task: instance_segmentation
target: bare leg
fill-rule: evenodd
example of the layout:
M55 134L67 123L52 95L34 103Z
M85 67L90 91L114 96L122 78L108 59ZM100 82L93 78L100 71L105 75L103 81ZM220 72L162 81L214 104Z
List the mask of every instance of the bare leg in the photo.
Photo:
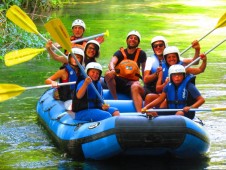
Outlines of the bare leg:
M167 108L167 101L165 100L160 104L160 108Z
M112 115L113 116L120 116L120 115L119 111L115 111Z
M157 98L158 98L159 95L158 94L150 93L147 95L146 94L145 101L144 106L145 104L145 106L153 101Z
M141 110L143 106L143 100L142 95L143 97L145 92L144 90L140 83L137 81L138 82L134 82L131 87L131 94L135 107L137 112L141 112Z
M105 80L106 82L109 90L110 90L112 96L116 101L118 99L116 89L116 82L114 78L115 78L115 77L114 73L113 73L109 71L107 73L106 71Z

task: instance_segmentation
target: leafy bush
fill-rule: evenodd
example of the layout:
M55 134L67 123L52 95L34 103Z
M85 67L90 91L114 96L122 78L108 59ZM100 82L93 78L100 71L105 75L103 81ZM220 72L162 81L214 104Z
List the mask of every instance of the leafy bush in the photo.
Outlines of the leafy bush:
M35 1L23 0L9 0L7 1L3 1L3 4L0 5L0 36L2 37L0 40L0 47L1 45L0 54L0 61L3 60L3 57L6 53L16 49L31 48L42 48L44 47L44 43L42 39L37 35L32 33L29 33L23 30L7 19L5 15L8 8L12 5L16 5L21 6L25 8L31 12L31 17L33 20L37 19L41 19L37 17L35 19L34 16L36 15L40 17L46 17L42 15L38 15L45 11L49 11L55 8L59 8L61 1L59 0L39 0ZM47 37L46 35L43 36Z

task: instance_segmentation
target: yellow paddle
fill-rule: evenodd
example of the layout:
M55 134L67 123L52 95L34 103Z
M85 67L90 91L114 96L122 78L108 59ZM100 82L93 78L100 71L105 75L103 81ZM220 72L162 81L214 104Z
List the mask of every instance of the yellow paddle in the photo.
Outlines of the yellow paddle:
M45 51L45 48L40 49L30 48L24 48L26 49L17 50L7 53L4 57L5 65L7 66L11 66L25 62L30 60L42 52ZM109 36L109 32L107 29L106 32L99 34L94 35L87 37L82 38L77 40L72 41L70 41L75 43L80 42L86 40L88 40L97 37L102 36L104 35Z
M218 21L217 25L210 31L198 40L199 41L200 41L205 38L205 37L211 33L216 29L218 28L225 27L226 25L226 13L224 13L224 14ZM179 54L181 55L185 53L185 52L189 50L192 46L191 44L189 47L188 47Z
M70 40L70 37L65 27L61 21L60 19L54 19L45 24L45 27L55 41L59 43L63 48L70 52L75 60L81 71L84 76L87 77L87 75L83 67L78 61L74 54L72 52L72 48ZM95 87L93 83L91 83L91 85L92 87L99 99L103 104L105 103L102 97L99 93Z
M45 48L38 49L32 48L24 48L26 49L17 50L7 53L4 57L5 65L7 66L11 66L25 62L30 60L42 52L46 50Z
M26 31L37 34L38 35L44 40L47 42L48 40L39 33L36 26L33 21L29 18L25 12L21 10L18 6L14 5L8 9L6 13L6 17L16 24L18 26ZM56 50L63 56L67 58L67 56L55 46L53 44L52 47Z
M6 14L7 18L23 29L29 32L34 33L38 35L47 42L48 40L39 33L36 27L36 26L31 19L27 16L25 12L21 10L18 6L14 5L8 9ZM56 39L60 41L58 43L63 47L70 52L71 52L71 44L68 33L67 32L63 24L62 24L60 20L59 22L53 22L53 24L57 24L55 25L51 26L52 25L49 26L51 30L50 30L55 38ZM83 68L79 62L78 63L77 59L72 52L72 55L75 59L83 74L87 76ZM95 91L99 99L104 103L104 101L98 92L93 84L91 84ZM60 54L66 58L68 58L63 52L59 50L56 46L52 45ZM61 25L59 25L60 29L56 27L58 26L56 25L59 24ZM52 27L56 28L56 30L51 29L51 27ZM62 38L64 40L59 40ZM57 34L58 32L59 34L59 35Z
M48 40L39 33L35 24L34 23L25 12L21 10L18 6L14 5L7 10L6 17L16 24L18 26L28 32L34 33L38 35L47 42ZM6 65L9 66L10 66L21 63L33 58L34 56L38 54L38 50L37 49L37 53L32 54L26 50L22 51L25 56L27 51L30 57L21 58L24 56L19 53L20 51L19 51L15 59L13 61L13 56L10 54L6 57L10 58L9 60L5 61ZM103 36L104 35L109 36L109 32L107 29L106 32L99 34L87 37L73 41L74 43L80 42L84 40L88 40L99 36ZM52 47L56 50L63 56L67 58L67 56L55 46L53 44ZM35 49L34 51L36 51Z
M0 84L0 102L1 102L5 101L9 99L17 96L24 92L26 90L36 89L43 88L52 87L52 85L44 85L28 87L22 87L18 85L14 84ZM59 83L58 86L62 86L74 84L77 82L68 82L66 83Z

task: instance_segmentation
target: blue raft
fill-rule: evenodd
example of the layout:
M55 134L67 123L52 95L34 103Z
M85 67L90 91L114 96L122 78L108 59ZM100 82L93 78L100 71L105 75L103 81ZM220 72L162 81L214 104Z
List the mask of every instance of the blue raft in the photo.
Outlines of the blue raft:
M181 158L192 158L200 156L208 152L210 145L210 141L207 133L201 125L183 116L160 116L153 119L148 119L145 115L138 113L128 113L134 110L132 100L107 100L111 105L118 106L122 116L113 117L97 122L83 122L74 120L74 113L66 112L63 102L54 100L52 96L53 92L53 89L48 90L42 95L37 104L37 109L38 115L41 121L58 145L72 157L75 159L87 159L102 160L116 156L162 156L166 154Z

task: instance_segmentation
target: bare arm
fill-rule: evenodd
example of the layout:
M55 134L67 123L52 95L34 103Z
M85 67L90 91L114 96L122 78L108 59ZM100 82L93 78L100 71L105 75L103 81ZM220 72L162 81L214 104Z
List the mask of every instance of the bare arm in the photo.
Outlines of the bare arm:
M205 104L205 100L201 95L196 98L196 102L191 106L187 106L183 108L184 113L185 112L187 112L192 108L196 108L200 107L204 102ZM178 111L177 114L183 115L185 114L181 111Z
M150 108L152 108L158 105L163 102L166 98L166 93L164 92L162 93L161 93L159 97L150 103L145 106L142 110L146 110Z
M92 81L90 77L87 77L84 82L82 86L78 91L76 94L77 98L80 99L84 96L88 86Z
M110 71L115 69L115 65L117 64L118 60L119 59L115 56L113 56L108 66L108 67Z
M101 36L94 39L100 44L104 42L104 36Z
M195 39L192 43L192 48L196 49L195 50L195 53L193 58L184 58L183 61L184 65L187 65L193 61L197 58L199 57L200 53L200 48L201 50L199 42L196 40ZM199 64L199 61L198 61L193 64L195 65Z
M154 73L150 73L152 72L148 70L144 71L144 83L148 83L152 82L158 78L158 75L161 70L162 72L162 67L158 67L156 72Z
M204 72L207 64L207 58L205 54L201 54L200 56L202 60L202 64L197 68L187 68L186 71L188 73L196 75L201 73Z
M58 83L57 82L58 79L62 78L63 79L67 79L68 77L68 76L67 72L63 69L61 70L59 70L51 76L45 80L45 84L51 84L53 87L57 87Z
M156 85L156 91L157 93L161 93L162 92L164 87L166 86L169 81L169 78L166 78L165 82L163 83L162 84L163 72L161 71L158 76L158 79Z
M46 44L46 48L50 56L55 60L60 62L64 64L64 63L68 63L68 61L64 56L60 56L55 53L52 49L51 46L52 48L52 41L48 41Z

